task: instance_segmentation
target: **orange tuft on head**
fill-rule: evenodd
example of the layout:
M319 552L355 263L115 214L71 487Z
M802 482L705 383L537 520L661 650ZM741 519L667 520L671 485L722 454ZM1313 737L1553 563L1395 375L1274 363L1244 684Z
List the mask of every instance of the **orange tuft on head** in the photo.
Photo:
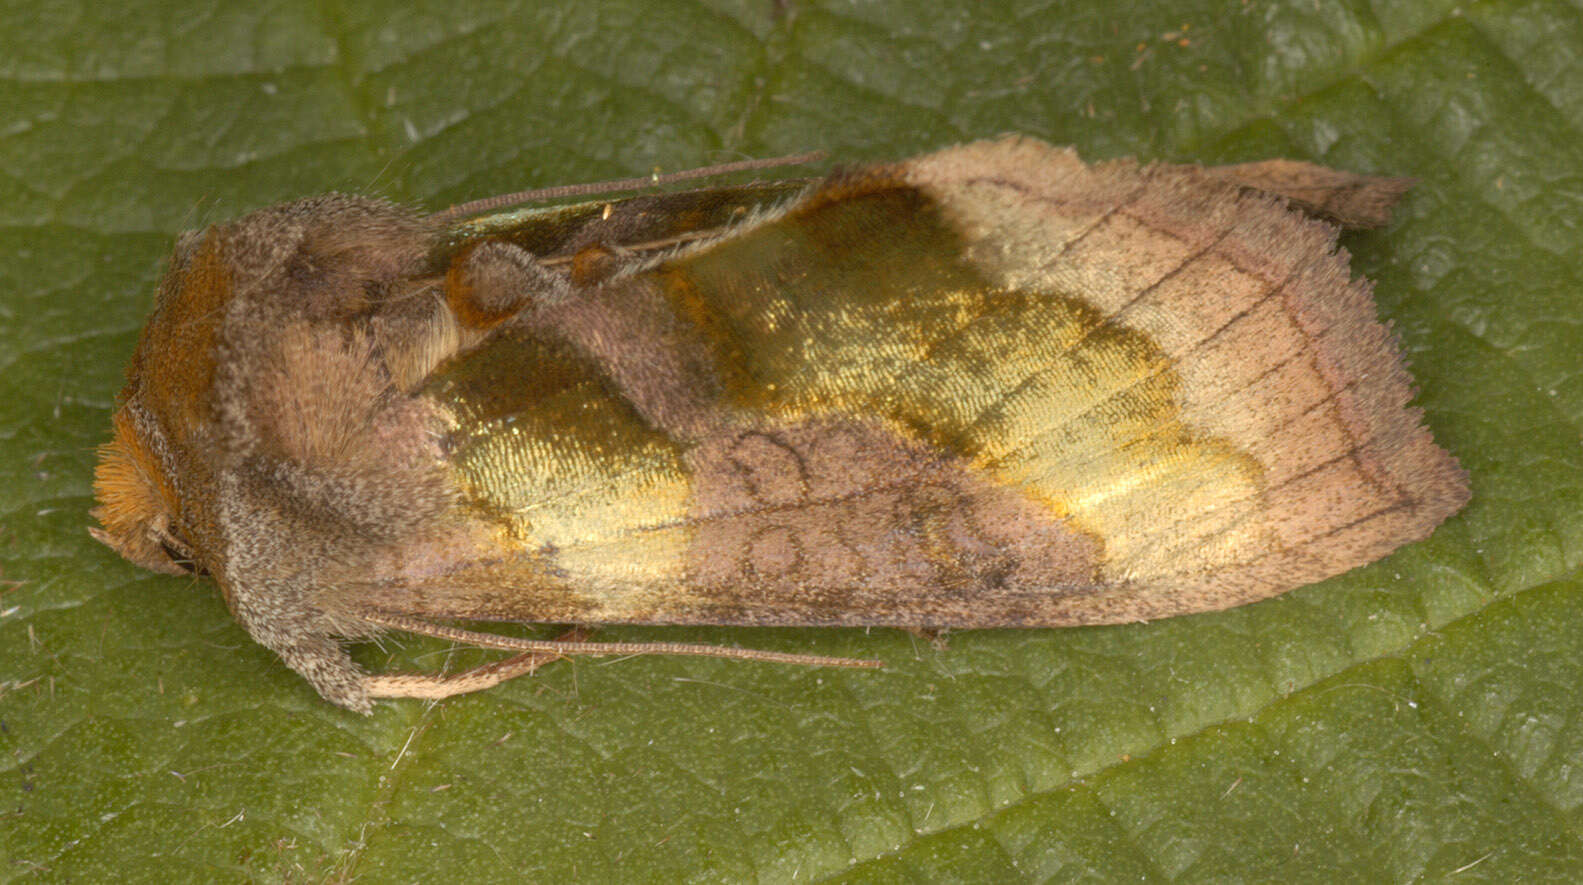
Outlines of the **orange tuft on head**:
M124 407L113 415L115 435L112 441L99 447L99 460L95 470L94 491L99 505L91 512L104 528L89 530L93 536L132 562L155 571L176 574L185 573L159 545L157 530L169 523L175 493L165 478L157 457L139 437L131 416Z

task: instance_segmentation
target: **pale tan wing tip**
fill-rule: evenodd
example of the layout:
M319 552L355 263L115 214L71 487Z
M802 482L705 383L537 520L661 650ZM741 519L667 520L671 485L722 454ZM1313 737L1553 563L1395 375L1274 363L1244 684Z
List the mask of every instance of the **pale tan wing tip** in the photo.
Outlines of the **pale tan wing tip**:
M1393 207L1416 182L1414 178L1362 175L1300 161L1276 159L1256 162L1205 168L1204 173L1216 178L1283 197L1297 208L1349 228L1370 228L1383 226L1389 221Z
M1412 490L1417 512L1421 518L1422 532L1414 540L1425 538L1447 519L1459 512L1471 499L1472 493L1468 475L1455 456L1443 448L1434 440L1428 427L1420 423L1413 441L1399 456L1396 469L1403 478L1403 486ZM1421 411L1414 406L1405 409L1411 419L1421 421Z
M1275 159L1248 163L1210 167L1170 164L1160 165L1189 174L1197 174L1280 197L1299 210L1347 228L1373 228L1388 224L1393 208L1418 179L1407 177L1375 176L1344 171L1302 161ZM1012 134L946 149L908 162L917 183L925 185L959 179L967 171L992 172L996 168L1043 168L1047 177L1059 177L1092 169L1124 169L1138 167L1134 160L1114 160L1087 166L1073 148L1053 146L1033 137Z

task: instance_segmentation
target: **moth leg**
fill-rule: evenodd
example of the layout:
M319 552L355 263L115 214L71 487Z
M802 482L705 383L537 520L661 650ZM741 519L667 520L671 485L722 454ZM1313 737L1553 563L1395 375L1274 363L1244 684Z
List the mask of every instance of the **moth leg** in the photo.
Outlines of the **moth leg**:
M425 674L382 674L365 676L364 686L369 698L413 698L435 700L486 689L513 678L530 673L558 656L542 653L523 653L501 661L481 666L459 673L440 676Z
M456 674L440 675L403 673L369 675L364 677L364 688L370 698L411 698L436 700L486 689L514 678L532 673L541 666L563 656L541 652L525 652L503 660L480 666ZM587 632L580 628L573 628L555 639L560 642L581 642L586 640Z

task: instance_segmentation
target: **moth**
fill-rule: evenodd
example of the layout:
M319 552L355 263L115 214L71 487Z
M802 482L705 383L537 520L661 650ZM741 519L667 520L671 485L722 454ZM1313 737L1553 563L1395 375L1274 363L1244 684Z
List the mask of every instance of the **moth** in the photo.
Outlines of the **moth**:
M438 697L488 686L560 652L699 651L689 647L518 641L448 625L457 620L585 624L884 625L920 628L1046 627L1136 621L1242 605L1347 571L1424 537L1469 499L1466 475L1423 425L1396 343L1337 243L1338 225L1379 226L1408 183L1280 160L1218 168L1083 160L1035 139L1007 137L809 180L712 187L545 208L423 214L372 198L333 194L275 206L180 237L132 360L95 476L97 539L147 569L212 575L237 621L331 702L367 714L375 696ZM522 651L517 657L460 675L365 674L342 647L395 629ZM718 654L811 659L716 648Z

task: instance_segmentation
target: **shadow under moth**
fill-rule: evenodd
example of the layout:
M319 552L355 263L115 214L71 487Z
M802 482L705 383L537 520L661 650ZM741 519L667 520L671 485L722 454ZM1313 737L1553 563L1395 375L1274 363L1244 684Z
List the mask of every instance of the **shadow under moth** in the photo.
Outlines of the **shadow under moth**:
M1237 606L1350 570L1424 537L1468 500L1465 474L1424 428L1396 343L1336 243L1338 226L1380 226L1408 183L1280 160L1220 168L1082 162L1074 153L1027 138L1002 138L810 180L713 187L550 208L424 215L375 199L335 194L275 206L181 237L138 345L96 473L96 537L139 566L212 575L239 623L332 702L366 714L375 696L439 697L489 686L561 653L682 652L814 663L864 663L705 646L525 641L445 625L454 619L585 624L888 625L920 628L1046 627L1134 621ZM516 657L457 675L365 674L342 648L393 629L518 650Z

